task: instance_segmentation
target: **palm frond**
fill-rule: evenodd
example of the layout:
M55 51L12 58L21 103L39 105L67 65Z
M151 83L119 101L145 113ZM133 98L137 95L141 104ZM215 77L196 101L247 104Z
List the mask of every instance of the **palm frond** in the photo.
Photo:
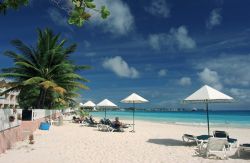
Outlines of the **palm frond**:
M45 81L47 79L45 79L41 77L37 76L38 77L33 77L28 79L28 80L23 81L24 86L25 85L29 85L38 84Z
M12 77L10 78L17 77L31 77L29 75L17 73L2 73L4 74L0 74L0 77Z
M42 86L44 89L47 89L51 87L57 87L57 84L51 81L47 80L42 82L38 85Z

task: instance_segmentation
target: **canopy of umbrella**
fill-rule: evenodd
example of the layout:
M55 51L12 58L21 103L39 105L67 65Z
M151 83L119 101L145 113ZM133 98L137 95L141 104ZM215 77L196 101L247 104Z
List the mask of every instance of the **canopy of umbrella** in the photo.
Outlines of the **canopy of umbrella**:
M95 110L96 104L91 101L87 101L87 102L83 104L81 103L80 102L80 107L82 107L86 109Z
M121 100L121 102L126 103L133 103L133 130L130 132L135 132L134 127L134 119L135 107L135 103L144 103L149 101L147 100L135 93L132 93L132 94L125 98L126 99Z
M209 117L208 103L215 103L232 102L233 100L233 98L211 87L207 85L205 85L198 90L189 96L185 99L184 100L184 104L185 102L196 103L205 103L206 107L207 117L208 135L210 135Z
M98 109L99 108L103 108L105 111L105 119L106 117L106 109L114 108L118 108L118 106L107 99L104 99L104 100L97 104Z

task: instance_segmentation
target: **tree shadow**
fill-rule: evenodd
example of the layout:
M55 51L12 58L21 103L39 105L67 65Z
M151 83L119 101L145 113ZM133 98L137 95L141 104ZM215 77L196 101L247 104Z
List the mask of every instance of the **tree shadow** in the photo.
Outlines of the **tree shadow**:
M184 146L185 145L182 141L174 139L150 139L146 142L160 145L171 146Z

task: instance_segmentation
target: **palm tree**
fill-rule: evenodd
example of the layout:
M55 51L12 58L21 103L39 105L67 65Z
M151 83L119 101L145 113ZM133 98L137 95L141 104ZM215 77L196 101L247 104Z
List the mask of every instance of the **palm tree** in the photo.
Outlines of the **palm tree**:
M38 30L38 40L35 48L27 46L23 42L19 40L15 40L11 41L11 44L16 47L19 53L12 51L7 51L3 54L13 59L14 63L13 67L2 69L3 72L0 76L13 78L15 82L10 83L14 86L2 93L3 94L13 90L20 90L20 99L35 99L35 108L42 108L47 107L51 108L57 99L65 99L73 97L72 94L76 95L75 92L76 89L88 89L83 83L88 81L76 73L77 71L81 70L85 70L89 68L89 66L80 66L76 65L69 59L69 55L76 50L76 44L73 44L65 48L66 39L60 40L60 34L54 35L52 31L48 29L44 30L45 31ZM32 90L29 89L33 89L32 93L28 94L27 93ZM64 100L65 104L67 102ZM34 100L33 103L34 106Z

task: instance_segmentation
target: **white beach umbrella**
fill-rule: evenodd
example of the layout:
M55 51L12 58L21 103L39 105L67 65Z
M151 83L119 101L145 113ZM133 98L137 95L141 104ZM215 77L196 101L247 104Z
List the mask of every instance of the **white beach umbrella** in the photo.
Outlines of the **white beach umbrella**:
M117 105L113 103L107 99L105 99L96 105L100 108L104 108L105 110L105 119L106 117L106 109L109 108L117 108Z
M95 109L96 104L91 101L88 101L82 105L82 107L87 108L93 108L94 111Z
M91 101L88 101L81 106L86 107L95 107L97 105Z
M126 103L133 103L133 130L130 132L135 132L134 127L134 119L135 107L135 103L144 103L149 101L147 100L135 93L132 93L132 94L125 98L126 99L121 100L121 102Z
M198 90L189 96L185 99L184 98L184 102L197 103L205 103L206 105L207 119L208 131L208 135L210 135L209 119L208 104L209 103L229 102L233 101L233 98L211 87L207 85L205 85Z

